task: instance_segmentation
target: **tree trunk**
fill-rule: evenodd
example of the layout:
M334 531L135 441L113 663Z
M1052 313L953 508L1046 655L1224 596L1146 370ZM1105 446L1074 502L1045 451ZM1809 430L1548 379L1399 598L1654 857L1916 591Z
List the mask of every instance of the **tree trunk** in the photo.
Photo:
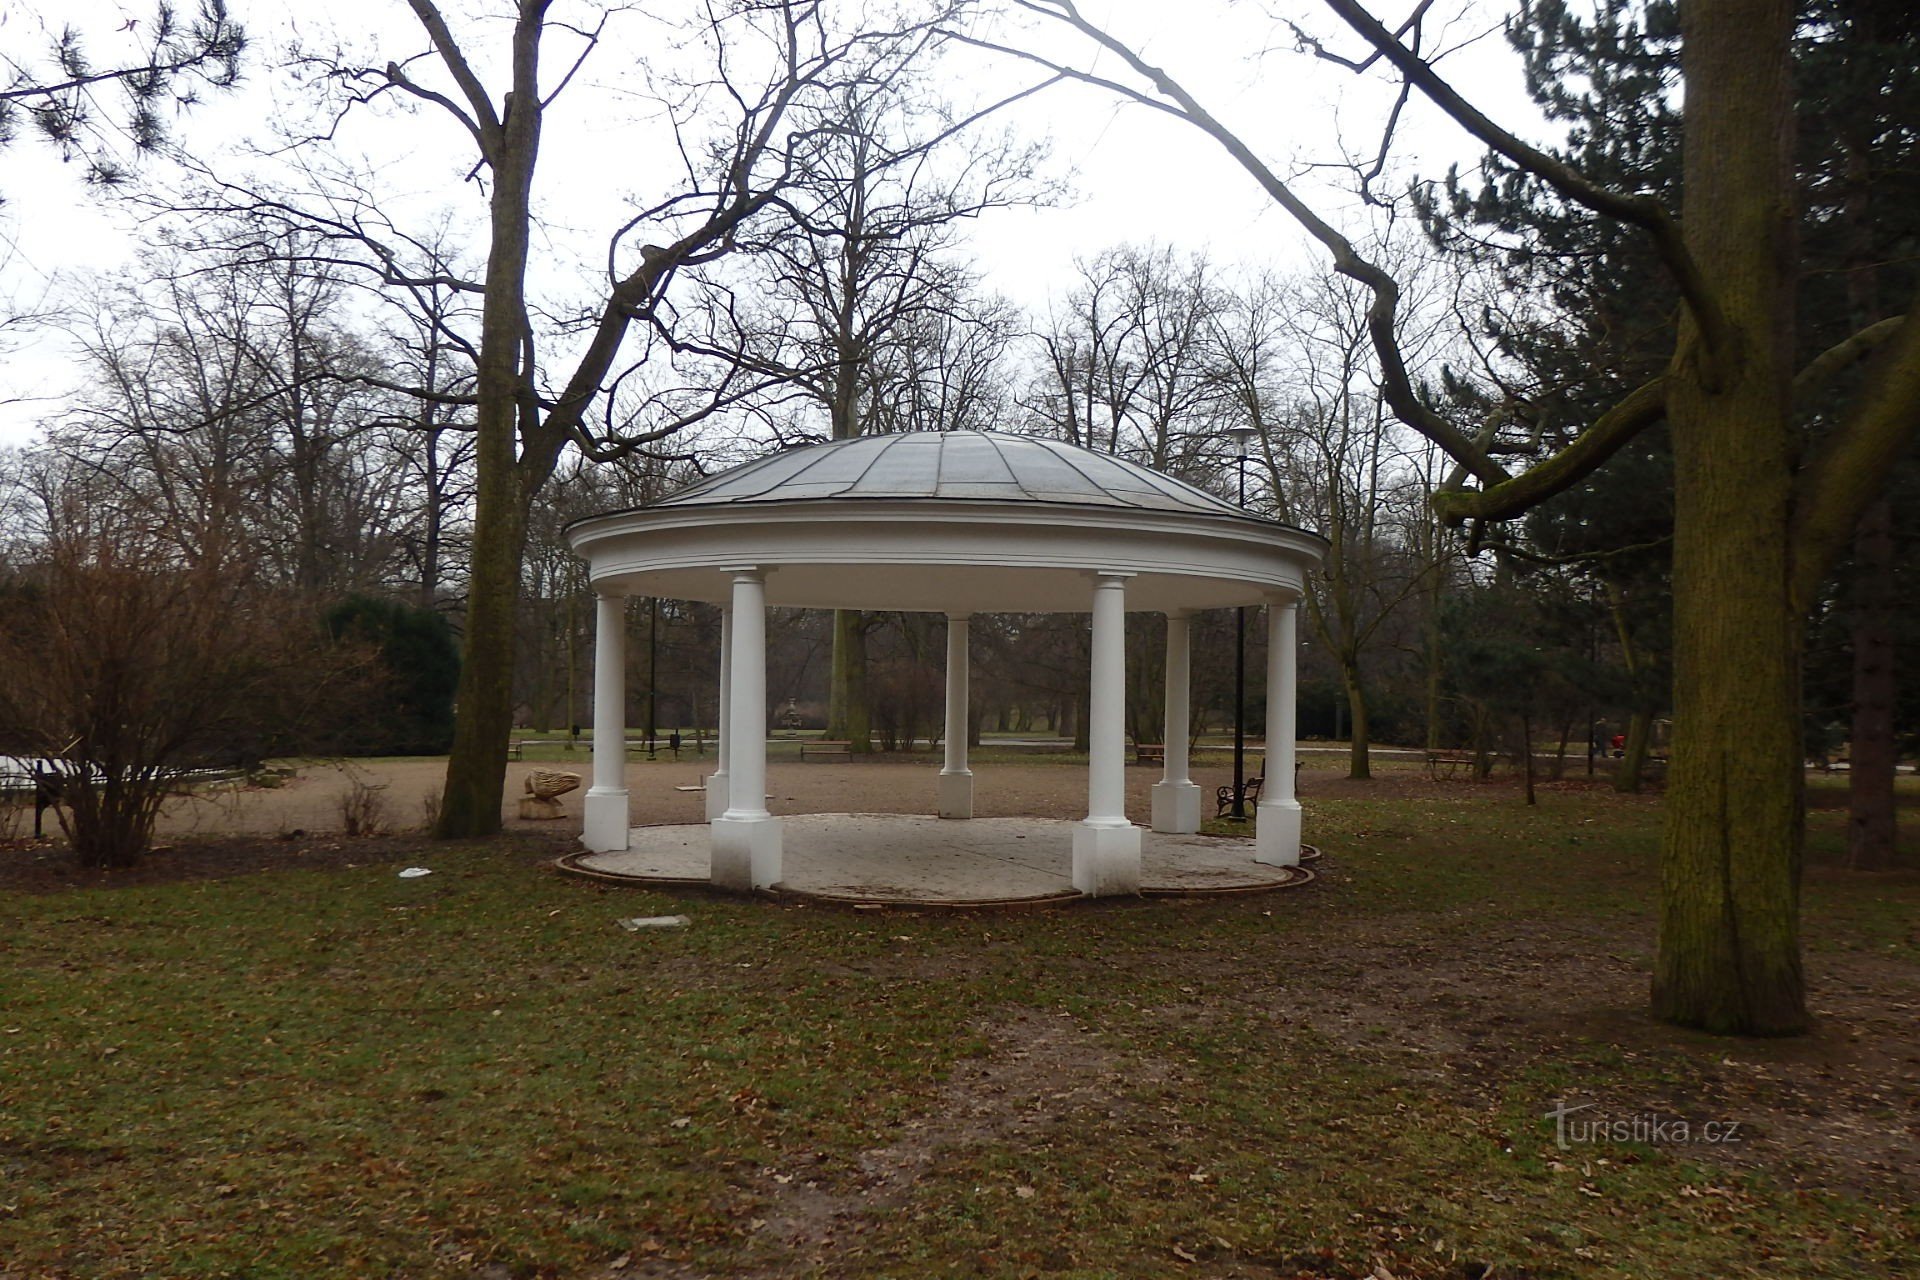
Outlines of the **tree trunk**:
M1867 508L1856 531L1854 563L1854 607L1852 619L1853 677L1853 709L1850 751L1848 853L1850 866L1864 870L1892 869L1897 859L1897 825L1895 783L1897 752L1894 734L1896 675L1891 605L1895 567L1892 504L1884 496Z
M489 477L483 464L477 490L461 674L456 696L455 731L436 834L443 839L493 835L500 829L507 743L511 735L514 643L524 525L511 474ZM509 433L505 451L511 455L512 439ZM489 451L483 439L481 457Z
M1799 697L1802 626L1791 605L1789 528L1793 461L1788 421L1793 219L1788 166L1792 135L1789 41L1794 15L1785 0L1700 0L1684 7L1686 244L1725 323L1712 335L1690 310L1683 318L1668 406L1675 461L1675 525L1673 551L1675 734L1664 843L1662 909L1651 1004L1657 1016L1683 1025L1726 1033L1793 1034L1807 1024L1797 929L1803 815Z
M1346 661L1342 665L1343 684L1351 721L1349 780L1370 780L1370 736L1367 700L1356 662Z
M1534 759L1532 718L1530 709L1521 716L1521 748L1524 777L1526 806L1537 805L1535 763Z
M530 235L530 190L538 152L541 106L537 93L529 91L510 101L490 159L494 185L490 200L490 236L476 376L475 491L462 666L457 692L455 732L435 834L442 838L484 837L500 831L507 743L511 735L515 628L530 490L517 470L517 445L527 371L521 366L526 329L525 280ZM515 84L528 91L536 83L539 18L524 13L516 30ZM551 470L551 460L536 478L543 482Z
M868 695L865 615L855 610L835 610L828 720L825 735L826 739L849 741L851 753L862 754L872 752L872 727L870 699Z
M1486 781L1491 774L1493 761L1489 715L1484 704L1475 703L1473 707L1473 726L1474 774L1477 781Z
M1638 793L1641 788L1651 735L1653 713L1645 708L1636 708L1631 712L1622 756L1616 767L1613 787L1619 793Z

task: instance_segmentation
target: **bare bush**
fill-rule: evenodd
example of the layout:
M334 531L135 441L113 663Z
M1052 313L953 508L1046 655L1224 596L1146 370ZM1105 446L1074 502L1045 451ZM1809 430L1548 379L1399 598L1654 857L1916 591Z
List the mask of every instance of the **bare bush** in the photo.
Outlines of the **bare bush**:
M250 556L221 554L214 539L184 554L162 522L71 482L46 493L43 534L0 581L0 668L13 674L0 684L0 736L18 753L45 760L59 779L61 825L82 864L94 867L131 866L147 848L160 807L214 768L255 767L265 754L293 749L324 704L353 687L367 665L365 653L329 641L315 611L301 599L260 585Z
M389 808L386 794L386 784L375 784L356 778L351 780L347 789L340 798L339 809L343 831L350 839L381 834L389 829Z
M422 797L420 804L422 818L422 828L429 833L437 828L440 816L442 797L439 791L435 790Z

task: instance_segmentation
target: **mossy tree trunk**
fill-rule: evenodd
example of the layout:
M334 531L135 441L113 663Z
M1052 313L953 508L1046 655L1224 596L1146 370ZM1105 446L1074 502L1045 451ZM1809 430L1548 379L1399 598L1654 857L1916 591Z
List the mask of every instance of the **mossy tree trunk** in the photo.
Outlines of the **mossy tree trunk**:
M1674 603L1675 761L1667 797L1659 942L1652 988L1653 1011L1669 1021L1717 1032L1793 1034L1807 1026L1797 924L1802 831L1800 708L1801 619L1791 606L1793 459L1788 417L1794 273L1789 48L1794 13L1785 1L1689 5L1684 11L1686 243L1721 314L1717 325L1687 313L1676 351L1668 406L1675 458Z

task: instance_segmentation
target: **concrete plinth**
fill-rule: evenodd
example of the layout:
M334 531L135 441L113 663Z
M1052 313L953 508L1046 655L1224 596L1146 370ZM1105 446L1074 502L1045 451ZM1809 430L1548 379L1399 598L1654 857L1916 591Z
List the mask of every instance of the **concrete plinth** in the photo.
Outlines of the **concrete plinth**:
M1294 866L1299 864L1302 826L1302 808L1295 799L1262 800L1256 808L1255 862L1278 866Z
M971 819L973 815L974 780L971 771L940 773L938 781L938 816L947 819Z
M719 772L706 779L704 799L706 820L711 824L725 813L729 806L729 781L725 772Z
M782 877L782 836L780 819L769 815L737 816L723 814L711 823L710 882L719 887L743 891L773 886Z
M592 852L605 852L628 849L629 845L629 792L625 789L607 789L593 786L586 793L584 799L584 825L582 844Z
M1157 832L1175 834L1191 834L1200 831L1202 815L1202 788L1191 782L1163 782L1153 785L1151 799L1151 828Z
M1072 840L1072 885L1087 896L1133 895L1140 891L1142 838L1140 829L1134 825L1094 826L1083 822L1075 827Z

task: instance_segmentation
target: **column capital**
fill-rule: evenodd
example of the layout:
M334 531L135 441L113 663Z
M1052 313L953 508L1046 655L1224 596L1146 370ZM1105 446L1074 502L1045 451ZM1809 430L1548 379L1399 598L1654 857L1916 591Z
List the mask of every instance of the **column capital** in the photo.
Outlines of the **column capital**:
M966 611L948 611L945 615L949 622L968 622L972 616L970 612Z
M1266 601L1269 606L1297 606L1304 597L1304 593L1297 590L1270 591L1266 597Z
M721 572L728 574L733 582L763 582L768 572L764 566L754 565L730 565L721 567Z
M1124 587L1125 581L1139 575L1132 571L1094 569L1086 571L1094 580L1096 588Z

